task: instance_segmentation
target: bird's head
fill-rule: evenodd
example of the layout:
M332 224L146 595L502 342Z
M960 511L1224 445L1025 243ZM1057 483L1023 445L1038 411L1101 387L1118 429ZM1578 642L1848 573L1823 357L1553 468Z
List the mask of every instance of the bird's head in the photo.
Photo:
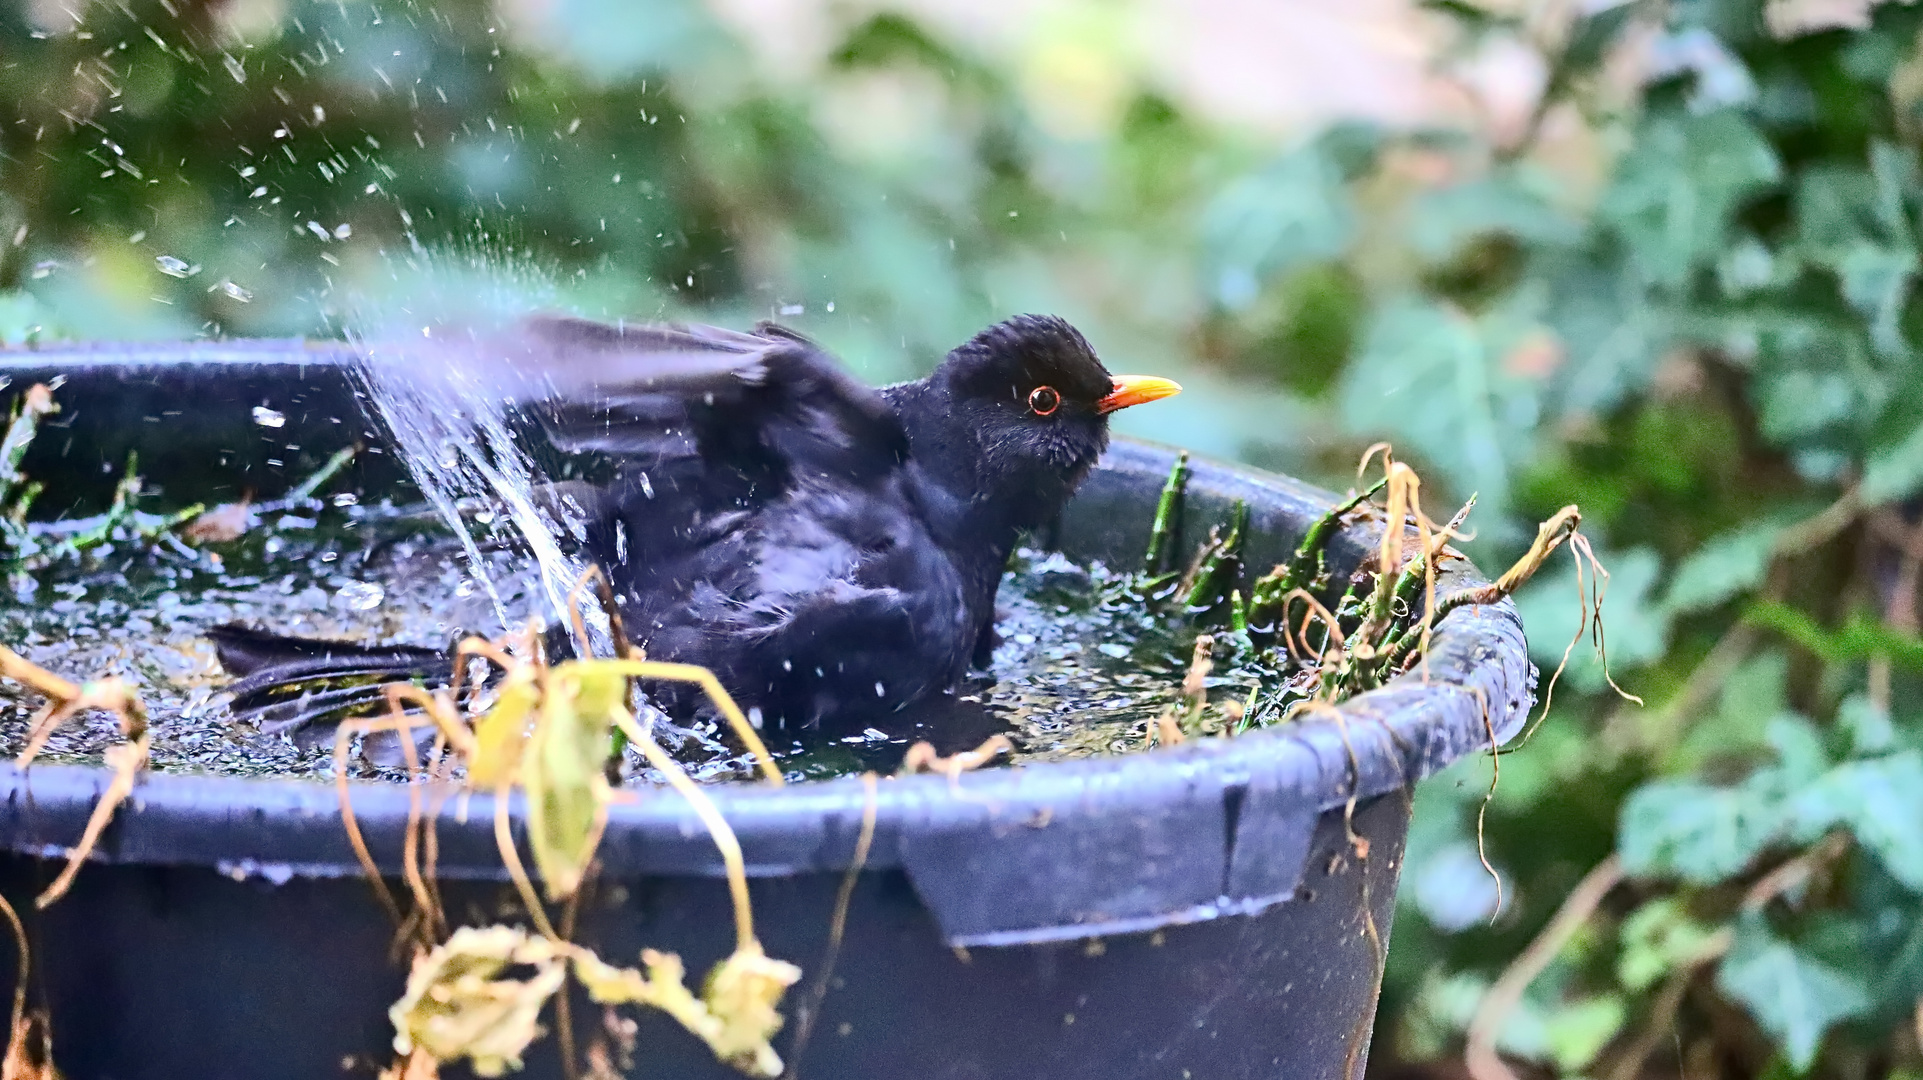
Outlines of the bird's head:
M1152 376L1112 376L1083 336L1067 322L1054 316L1023 315L990 327L951 352L935 377L954 409L954 419L969 427L980 450L981 493L1023 505L1025 524L1036 525L1056 511L1090 471L1108 442L1108 416L1119 409L1171 396L1181 389L1175 382Z

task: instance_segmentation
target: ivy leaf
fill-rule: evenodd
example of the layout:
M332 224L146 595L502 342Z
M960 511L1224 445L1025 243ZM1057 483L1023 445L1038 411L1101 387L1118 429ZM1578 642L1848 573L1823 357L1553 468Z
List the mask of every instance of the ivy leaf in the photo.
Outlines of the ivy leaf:
M1406 299L1389 304L1374 321L1359 357L1344 377L1340 392L1343 417L1350 429L1370 435L1398 434L1398 445L1432 462L1458 492L1480 492L1481 506L1498 522L1506 518L1514 464L1528 455L1540 411L1535 382L1504 370L1497 357L1524 335L1524 328L1496 322L1487 325L1458 310L1418 300Z
M1610 575L1602 609L1606 643L1611 671L1629 670L1662 656L1669 630L1669 614L1650 598L1661 566L1657 554L1648 548L1639 548L1620 553L1601 553L1602 560ZM1577 632L1581 613L1577 600L1574 564L1560 560L1554 573L1540 573L1514 596L1528 633L1531 656L1538 664L1553 668ZM1564 678L1581 691L1595 691L1605 686L1602 662L1586 638L1570 651Z
M1745 1005L1763 1028L1781 1040L1794 1068L1805 1073L1813 1064L1824 1034L1836 1023L1869 1011L1871 999L1862 980L1799 951L1793 944L1773 935L1759 914L1740 919L1732 949L1719 966L1718 985L1724 993Z
M1554 331L1568 352L1564 363L1552 378L1556 410L1564 414L1593 415L1603 413L1646 385L1670 339L1671 328L1662 310L1649 303L1643 282L1633 268L1619 260L1603 261L1557 248L1537 252L1530 262L1527 281L1517 292L1524 296L1532 292L1540 310L1536 316Z
M1354 236L1356 216L1341 170L1318 143L1311 143L1283 156L1266 168L1228 186L1206 211L1202 225L1204 256L1216 301L1234 310L1252 302L1266 281L1312 262L1342 255Z
M1617 964L1618 978L1628 990L1639 991L1649 988L1665 975L1690 963L1703 953L1715 936L1716 930L1693 919L1679 897L1659 897L1640 906L1624 920L1620 934L1622 951Z
M1711 539L1682 563L1671 580L1662 605L1672 616L1711 608L1758 585L1767 569L1775 541L1789 522L1778 518L1749 524Z
M1408 243L1419 256L1437 261L1453 254L1467 241L1482 234L1503 233L1523 243L1556 245L1573 244L1583 235L1579 224L1557 208L1527 175L1510 170L1491 177L1425 192L1411 209Z
M1723 109L1700 116L1657 113L1645 120L1633 149L1624 157L1598 211L1625 239L1635 261L1654 283L1680 286L1700 260L1711 260L1723 250L1730 221L1743 202L1779 180L1783 171L1771 146L1738 110Z
M1752 391L1760 401L1759 425L1764 436L1777 445L1791 445L1843 426L1862 414L1872 396L1848 370L1833 370L1835 357L1862 350L1856 337L1816 328L1799 328L1794 337L1809 339L1807 353L1813 358L1820 354L1828 366L1822 368L1793 366L1760 373ZM1785 341L1775 343L1786 352L1796 348Z
M1675 749L1662 760L1664 772L1692 772L1709 761L1748 754L1767 740L1769 722L1787 709L1788 658L1781 650L1769 648L1738 666L1724 682L1716 711L1687 724Z
M1880 353L1887 356L1904 356L1908 351L1900 322L1919 265L1916 252L1909 248L1889 248L1867 243L1858 243L1850 246L1836 262L1844 296L1851 305L1871 320L1870 337Z
M1691 780L1649 782L1633 792L1622 807L1617 846L1626 872L1641 876L1672 876L1697 884L1714 884L1740 873L1780 833L1784 818L1779 801L1766 785L1751 782L1731 787L1718 787Z
M1867 695L1858 693L1847 697L1838 708L1837 723L1849 735L1853 752L1860 756L1870 756L1884 753L1894 748L1896 733L1888 708L1875 704Z
M1908 496L1923 487L1923 424L1919 424L1894 444L1876 447L1868 457L1860 490L1864 501L1872 506Z
M1885 757L1847 762L1834 768L1796 795L1790 806L1798 836L1809 841L1837 826L1847 828L1864 847L1875 853L1893 877L1913 891L1923 893L1923 791L1923 756L1912 750Z

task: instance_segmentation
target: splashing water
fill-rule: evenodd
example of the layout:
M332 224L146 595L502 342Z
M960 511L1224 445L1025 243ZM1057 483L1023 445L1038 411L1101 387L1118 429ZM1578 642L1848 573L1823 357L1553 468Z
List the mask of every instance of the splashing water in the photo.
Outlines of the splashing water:
M536 496L543 479L521 437L518 409L473 378L468 364L449 363L456 350L472 364L494 361L486 352L500 347L494 333L515 314L545 305L541 280L507 280L504 271L481 255L468 258L464 267L417 250L406 266L420 277L402 286L426 284L425 291L379 311L370 304L350 328L368 395L412 478L461 540L473 577L491 600L502 631L512 629L501 593L468 520L480 526L489 542L520 554L513 572L539 576L552 618L565 625L572 620L566 597L588 568L587 560L571 552L586 536L585 513L565 501L546 502ZM611 651L611 631L597 605L582 609L596 652Z
M461 540L474 578L492 601L503 632L509 629L507 611L474 532L463 517L463 507L501 505L506 514L468 514L492 540L527 554L517 572L538 573L554 619L567 622L566 595L586 570L586 562L562 549L564 537L578 541L585 535L585 523L560 507L539 506L535 497L536 471L529 455L514 434L512 408L458 379L423 378L423 365L436 363L435 350L362 338L360 343L361 371L371 398L413 479ZM605 619L590 611L590 624L599 645L605 645Z

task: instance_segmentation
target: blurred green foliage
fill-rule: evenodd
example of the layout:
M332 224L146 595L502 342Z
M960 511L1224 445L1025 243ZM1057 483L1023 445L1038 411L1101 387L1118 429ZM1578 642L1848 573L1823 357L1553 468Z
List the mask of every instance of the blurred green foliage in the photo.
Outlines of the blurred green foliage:
M405 291L423 267L599 315L783 318L825 339L872 379L911 376L989 320L1020 310L1053 310L1080 324L1115 368L1174 373L1191 391L1127 421L1135 432L1344 484L1361 447L1385 437L1423 470L1433 507L1479 493L1477 554L1490 566L1514 557L1541 518L1575 501L1612 574L1605 609L1612 671L1648 708L1615 698L1591 649L1574 650L1550 719L1502 763L1481 841L1503 880L1502 903L1478 856L1477 820L1491 761L1468 762L1421 787L1372 1069L1455 1058L1485 995L1583 875L1614 853L1628 876L1564 943L1499 1030L1503 1051L1560 1075L1923 1076L1923 645L1916 616L1923 538L1923 312L1916 294L1923 212L1923 11L1907 5L1747 0L1438 4L1460 57L1501 42L1540 57L1546 90L1521 128L1336 123L1285 145L1225 126L1120 68L1088 101L1039 98L1016 63L887 12L849 23L817 70L778 74L693 0L649 5L645 19L605 0L532 4L131 1L0 11L0 338L338 334L366 297ZM1559 561L1520 597L1538 662L1553 669L1576 628L1573 570ZM1077 40L1102 41L1099 4Z

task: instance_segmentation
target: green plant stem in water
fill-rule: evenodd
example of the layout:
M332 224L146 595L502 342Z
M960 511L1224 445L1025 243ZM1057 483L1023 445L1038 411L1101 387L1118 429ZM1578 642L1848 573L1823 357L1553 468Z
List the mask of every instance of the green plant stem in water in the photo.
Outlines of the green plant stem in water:
M347 447L335 453L312 475L288 493L286 501L295 502L311 498L357 455L356 447Z
M1192 616L1205 617L1214 613L1225 603L1240 577L1242 547L1247 533L1249 510L1245 501L1238 499L1232 505L1227 534L1212 535L1210 543L1201 551L1184 600L1185 607Z
M1186 450L1178 454L1159 497L1144 563L1144 573L1152 578L1163 573L1168 551L1185 498L1186 485L1189 473L1189 456Z
M1321 575L1326 546L1339 527L1341 518L1381 491L1387 484L1386 478L1336 505L1319 517L1306 532L1289 562L1276 568L1253 583L1249 599L1249 623L1260 630L1272 627L1281 615L1283 599L1297 588L1309 588Z

